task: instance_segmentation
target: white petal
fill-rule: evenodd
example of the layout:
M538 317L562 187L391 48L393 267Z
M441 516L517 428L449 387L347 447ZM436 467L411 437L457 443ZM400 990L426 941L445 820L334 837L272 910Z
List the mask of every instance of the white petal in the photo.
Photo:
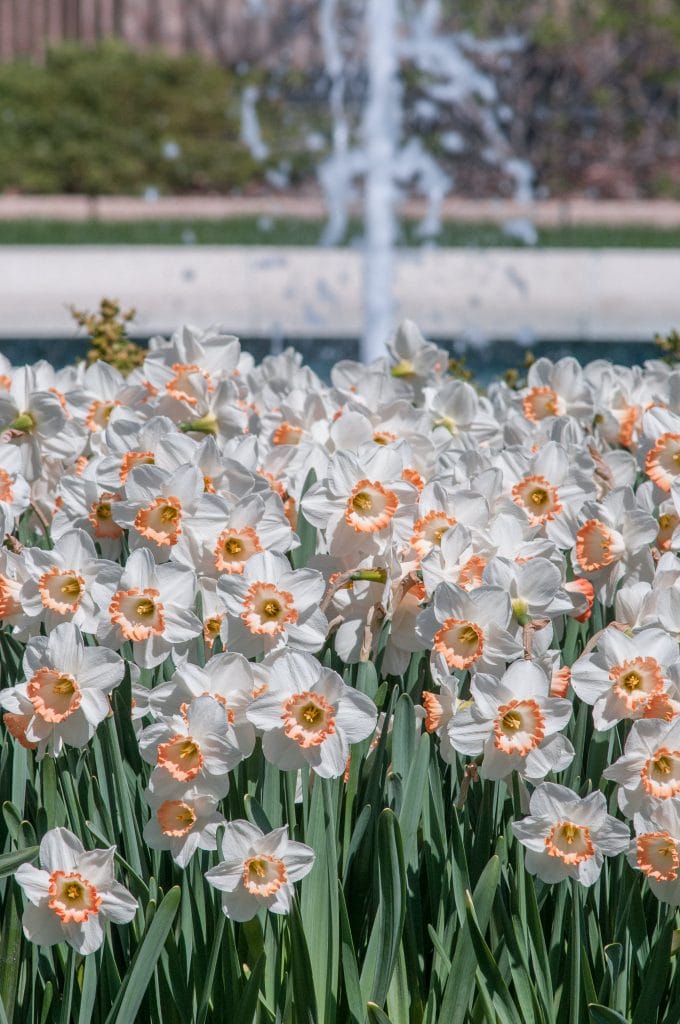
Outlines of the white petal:
M99 915L91 915L86 922L78 923L71 922L63 925L64 936L69 944L79 952L85 955L96 951L102 944L104 940L104 934L103 923Z
M247 921L253 918L261 907L263 902L256 897L250 894L241 883L238 889L228 892L223 892L222 897L222 909L226 916L235 921L240 922Z
M40 865L50 872L57 870L68 871L76 868L80 857L84 852L83 844L78 837L62 826L48 831L43 838L40 845Z
M112 881L110 889L100 892L101 900L101 909L111 921L122 924L130 921L134 917L138 907L138 902L126 888L116 881Z
M24 934L30 941L42 946L50 946L65 940L65 936L60 919L48 906L46 901L40 906L28 905L23 912L22 925Z
M30 864L26 863L19 866L15 873L15 878L17 882L22 888L28 899L34 904L38 905L40 901L47 898L49 887L49 882L50 876L49 872L37 868Z

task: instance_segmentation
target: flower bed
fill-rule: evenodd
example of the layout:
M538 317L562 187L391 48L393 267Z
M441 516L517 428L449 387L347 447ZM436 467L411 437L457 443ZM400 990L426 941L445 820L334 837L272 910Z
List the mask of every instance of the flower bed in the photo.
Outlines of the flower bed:
M126 376L105 362L66 368L0 366L0 518L0 653L2 660L0 1021L221 1021L227 1005L235 1022L405 1022L675 1022L680 1014L679 970L672 955L680 893L680 436L677 372L660 360L638 368L538 359L521 384L494 383L485 396L452 374L447 354L405 322L378 364L337 363L327 387L290 350L256 365L233 337L184 327L168 341L153 338L147 357Z

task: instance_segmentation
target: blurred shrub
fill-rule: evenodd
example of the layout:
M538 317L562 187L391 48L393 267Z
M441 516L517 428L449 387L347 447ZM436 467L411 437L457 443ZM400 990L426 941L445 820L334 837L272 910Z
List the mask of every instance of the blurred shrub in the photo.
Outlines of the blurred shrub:
M316 167L329 148L328 82L320 66L252 68L246 75L193 55L178 57L152 51L140 53L112 41L88 50L71 43L52 50L43 68L24 61L0 66L0 191L140 194L150 188L169 193L255 191L272 183L296 185L316 180ZM584 194L611 198L666 196L680 199L680 61L680 0L456 0L443 0L446 30L467 29L484 38L515 27L526 34L527 47L508 61L489 55L478 59L497 79L501 101L513 113L507 129L513 153L531 162L542 195ZM403 84L407 107L405 133L418 135L451 176L460 195L511 195L511 181L500 169L479 156L483 146L476 124L459 108L442 106L437 123L419 120L415 102L423 93L423 83L411 65L404 65ZM259 163L240 140L240 97L249 82L259 87L258 116L269 157ZM358 127L367 80L357 68L347 84L347 105L351 122ZM467 143L464 153L448 153L442 143L443 131L458 133Z
M267 171L285 161L293 181L310 171L296 127L274 92L264 95L258 107L264 137L272 152L267 163L256 162L240 139L240 99L246 80L232 71L193 55L176 57L153 51L141 54L112 41L87 50L71 43L52 50L42 68L23 60L0 66L0 190L98 194L122 193L133 194L155 187L162 193L227 191L262 182Z

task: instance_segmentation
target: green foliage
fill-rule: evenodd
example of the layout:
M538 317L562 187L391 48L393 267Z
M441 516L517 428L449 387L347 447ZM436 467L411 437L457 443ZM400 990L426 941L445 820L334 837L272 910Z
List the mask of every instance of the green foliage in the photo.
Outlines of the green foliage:
M664 354L663 359L671 365L676 364L680 359L680 332L676 329L672 329L667 336L656 335L655 342Z
M36 220L0 221L0 245L257 245L312 246L318 244L325 224L320 220L283 217L267 220L250 216L211 220L100 221L66 222L55 220ZM573 224L562 227L538 228L539 247L636 248L680 248L680 228L663 228L641 225L615 227ZM510 237L496 224L445 221L437 240L441 247L521 247L523 243ZM423 244L415 222L402 222L398 245L417 247ZM361 237L362 225L357 221L350 223L345 243L349 244Z
M466 777L466 758L444 766L430 735L416 735L414 708L428 677L409 671L397 687L382 681L371 663L345 668L330 650L324 658L350 684L374 693L385 716L379 745L372 750L368 740L354 748L347 780L302 777L302 802L294 803L294 778L266 763L259 753L237 769L224 808L230 818L247 817L265 829L289 820L294 837L315 847L315 869L302 881L292 914L283 918L263 914L242 925L223 918L218 894L202 878L218 855L199 852L184 872L144 843L140 835L147 812L142 796L150 768L137 759L128 706L116 693L113 717L104 722L87 748L37 762L32 752L6 741L0 752L0 796L4 811L0 832L0 1024L126 1024L130 1022L220 1024L227 1006L238 1024L367 1024L372 1021L396 1024L631 1024L676 1024L680 1010L680 959L670 954L675 916L660 904L622 856L606 860L600 881L587 890L544 884L525 872L522 846L513 838L509 823L518 815L519 788ZM130 925L110 928L103 948L85 959L60 946L38 952L21 934L22 898L8 871L36 856L36 841L54 824L73 828L90 846L118 843L117 874L140 901L140 910ZM568 733L576 749L575 765L587 763L594 739L578 702ZM578 657L599 623L599 611L588 624L573 624L563 647L566 662ZM7 679L16 677L12 638L4 630L0 636ZM148 684L158 685L167 675L163 666L148 673Z
M316 167L330 145L329 109L321 58L312 66L285 70L250 69L246 74L191 55L178 57L151 50L141 54L111 40L90 50L68 43L51 50L43 67L22 60L0 65L0 189L31 193L140 194L151 187L163 194L254 191L267 186L268 172L281 170L292 187L316 180ZM497 80L500 97L517 115L509 127L513 151L536 167L538 185L552 195L577 193L616 198L680 195L677 158L680 8L666 0L599 0L537 5L533 0L445 0L445 29L467 29L483 38L519 29L529 44L505 63L489 55L476 58ZM478 132L466 113L444 106L435 123L423 122L414 103L423 92L422 73L406 62L402 67L406 135L416 134L452 177L459 193L474 196L511 195L512 185L505 173L480 158ZM257 110L269 158L258 162L240 139L240 107L243 90L250 83L260 88ZM358 72L348 85L348 115L354 131L358 129L366 79ZM441 144L444 130L461 133L468 147L461 154L449 154ZM320 152L311 152L306 142L312 133L320 137Z
M117 302L109 299L101 299L99 313L92 313L77 310L71 306L71 314L78 325L86 328L92 345L87 354L87 362L91 364L103 358L125 375L137 366L141 366L145 357L145 350L128 338L126 325L134 319L135 310L122 311Z
M263 180L264 171L284 158L290 161L293 180L306 163L298 154L300 137L280 99L263 97L260 107L265 137L273 152L269 164L258 164L240 140L240 96L247 81L230 70L196 56L176 57L153 51L140 54L118 43L108 42L88 50L70 43L51 50L43 68L22 60L0 66L0 190L13 189L34 193L137 194L151 186L163 193L233 190ZM164 157L164 143L178 146L177 158Z

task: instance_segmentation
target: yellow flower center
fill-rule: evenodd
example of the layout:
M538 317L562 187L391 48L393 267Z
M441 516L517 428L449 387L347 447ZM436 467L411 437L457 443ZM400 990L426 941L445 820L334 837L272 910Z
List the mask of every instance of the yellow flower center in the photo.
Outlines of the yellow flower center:
M543 488L538 487L533 490L530 495L530 499L531 503L538 507L546 504L549 499L549 493Z
M373 502L371 497L367 492L360 491L353 499L352 504L355 511L362 512L366 512L371 511Z
M160 519L162 523L172 522L176 520L178 516L178 511L175 507L168 505L163 508L160 514Z
M479 638L477 631L471 626L467 626L460 632L459 636L461 641L472 644L477 642Z
M660 756L655 760L653 762L653 768L661 774L670 774L672 767L672 759L666 754Z
M571 845L577 840L580 834L580 828L572 823L565 823L561 829L561 834L567 844Z
M302 708L301 715L308 724L313 725L317 724L323 714L322 708L313 703L309 703Z
M84 892L84 888L79 882L71 881L62 892L62 898L74 903L80 900Z
M639 673L635 671L629 671L621 680L621 685L627 692L632 692L640 688L642 684L642 679Z
M241 540L235 537L228 538L224 545L225 552L231 555L236 555L241 553L244 549L244 545Z
M73 597L79 596L81 592L81 587L77 578L73 577L65 582L61 587L61 592L66 595Z
M99 504L96 508L96 514L97 518L104 520L109 520L112 516L111 507L110 503L103 502Z
M281 607L279 603L272 599L265 601L262 608L262 616L268 619L273 619L278 617L281 612Z
M152 616L155 610L155 606L152 600L145 598L137 602L136 611L137 615L144 618Z
M264 878L266 874L266 864L263 860L257 859L251 859L249 866L250 875L260 879Z
M206 631L212 635L216 635L220 633L221 629L221 623L219 618L211 618L206 621L205 625Z
M504 730L515 731L519 729L522 723L522 719L520 714L516 711L512 710L507 712L503 715L502 722Z
M72 696L75 692L76 687L74 681L67 676L61 676L55 683L53 687L53 692L61 696Z
M198 745L192 740L189 739L180 744L179 751L179 757L183 759L193 758L198 752Z

